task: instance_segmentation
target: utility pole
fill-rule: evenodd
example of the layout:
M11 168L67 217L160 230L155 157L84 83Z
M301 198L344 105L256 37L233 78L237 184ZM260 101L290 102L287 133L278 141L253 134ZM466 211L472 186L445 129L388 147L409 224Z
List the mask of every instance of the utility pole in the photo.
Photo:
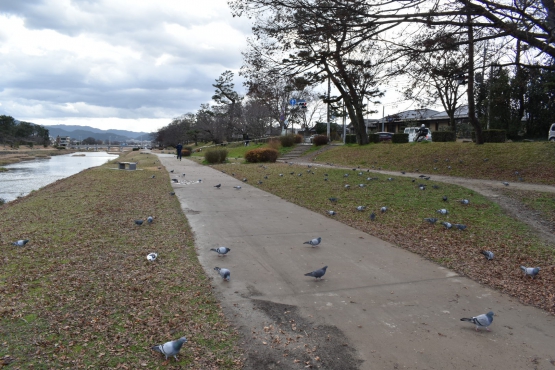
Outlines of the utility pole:
M327 109L327 135L329 139L330 137L330 102L329 102L331 91L331 83L329 75L328 78L328 89L327 96L328 100Z
M345 102L343 98L343 101L343 135L343 142L345 145L346 141L346 123L345 106Z

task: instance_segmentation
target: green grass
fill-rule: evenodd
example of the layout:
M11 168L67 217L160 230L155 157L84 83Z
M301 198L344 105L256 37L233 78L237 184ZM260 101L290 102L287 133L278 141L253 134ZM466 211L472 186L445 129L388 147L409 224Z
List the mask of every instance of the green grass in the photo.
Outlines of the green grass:
M0 268L0 357L10 356L13 368L114 368L125 365L129 368L159 368L164 357L151 351L149 347L184 335L190 340L182 350L178 362L170 361L170 368L240 368L237 333L225 320L194 250L194 240L177 198L168 195L172 191L166 170L158 170L155 156L129 152L124 160L139 156L138 171L114 171L114 163L91 169L50 185L24 198L1 206L0 241L4 245ZM135 226L134 219L146 219L150 214L156 219L152 225ZM22 238L31 239L25 248L10 246L12 241ZM145 257L150 252L158 252L159 259L150 264ZM221 341L222 331L227 333L226 341Z
M337 214L334 219L428 258L471 278L518 297L522 301L555 313L555 250L539 240L528 226L507 216L497 204L470 190L459 186L418 179L392 176L392 181L387 181L390 176L364 172L359 176L359 171L274 164L261 167L255 163L232 167L236 178L248 178L250 184L318 213L326 215L328 210L334 210ZM541 280L523 280L519 265L542 266ZM442 221L465 224L468 228L464 231L446 229L441 224L431 225L422 220L427 217L434 217ZM495 262L488 265L480 253L482 249L491 250L496 254ZM450 211L447 216L442 216L435 211L444 207ZM218 165L213 167L231 173L229 165ZM364 213L355 209L360 205L368 207ZM460 204L460 199L470 199L470 205ZM328 201L331 196L339 199L335 205ZM418 190L418 184L426 184L426 191ZM376 214L375 222L368 219L371 212ZM378 210L383 206L389 207L383 215ZM448 203L441 200L445 194L448 198ZM349 190L344 189L345 183L351 186ZM367 176L375 179L367 181ZM433 184L440 188L434 190ZM264 181L260 186L258 180Z
M446 143L370 144L365 146L349 145L334 148L319 155L315 158L317 162L348 166L358 166L370 168L380 168L384 170L413 172L417 169L422 173L504 181L512 182L521 180L528 182L543 184L555 184L555 143L547 142L513 143L489 143L482 145L476 145L472 143L458 143Z

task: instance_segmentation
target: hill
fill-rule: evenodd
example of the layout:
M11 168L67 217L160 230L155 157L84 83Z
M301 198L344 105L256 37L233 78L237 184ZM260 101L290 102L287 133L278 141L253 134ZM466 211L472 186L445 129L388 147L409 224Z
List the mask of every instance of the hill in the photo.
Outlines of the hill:
M92 137L98 140L125 141L130 139L145 140L149 138L149 132L135 132L131 131L114 129L104 130L88 126L66 125L49 125L45 127L49 130L50 136L56 137L57 136L69 136L75 139L84 139L88 137Z

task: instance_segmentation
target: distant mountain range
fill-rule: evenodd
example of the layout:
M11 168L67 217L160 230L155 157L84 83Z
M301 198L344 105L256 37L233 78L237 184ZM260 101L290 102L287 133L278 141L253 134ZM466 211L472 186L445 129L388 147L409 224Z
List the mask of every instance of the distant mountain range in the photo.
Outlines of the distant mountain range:
M150 140L150 133L146 132L136 132L124 130L111 129L107 130L103 130L88 126L66 125L42 125L49 130L49 135L54 138L58 136L63 137L69 136L73 139L80 139L82 140L89 137L92 137L98 140L123 141L132 139L139 140Z

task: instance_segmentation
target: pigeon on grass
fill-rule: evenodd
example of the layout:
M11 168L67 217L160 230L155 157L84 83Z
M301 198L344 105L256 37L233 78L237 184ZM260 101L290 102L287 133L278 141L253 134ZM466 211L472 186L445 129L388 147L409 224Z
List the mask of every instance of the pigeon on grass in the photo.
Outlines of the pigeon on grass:
M447 209L441 209L437 210L437 213L439 213L443 215L447 215L449 213Z
M520 268L524 273L525 275L523 276L529 276L533 279L538 275L541 269L538 267L533 267L535 268L530 267L520 266Z
M376 216L374 212L372 212L369 217L370 217L370 220L373 221L375 220Z
M466 225L462 224L453 224L453 226L462 231L464 231L467 227Z
M385 213L387 211L387 207L384 206L380 208L381 213Z
M231 250L230 248L223 246L225 247L211 248L210 250L218 253L218 258L220 255L224 256Z
M321 237L317 237L319 238L315 238L305 242L302 244L309 244L313 246L313 247L319 245L321 241Z
M24 240L17 240L17 241L12 243L12 245L18 246L21 247L25 246L25 245L30 241L26 239Z
M331 198L328 198L330 202L335 203L336 203L338 199L334 197L329 197Z
M357 211L362 211L366 210L366 206L364 206L360 205L362 206L357 206Z
M162 353L168 361L168 357L173 357L177 360L177 355L181 349L183 345L187 340L185 336L180 339L151 347L152 350Z
M482 249L481 254L483 254L487 260L493 260L494 258L494 253L488 250L483 250Z
M424 221L429 222L431 224L435 224L437 222L437 218L424 218Z
M135 220L134 223L139 226L141 226L143 224L143 220Z
M328 210L327 213L332 216L336 215L336 212L332 210Z
M157 258L158 254L153 252L147 255L147 260L151 262L155 261Z
M147 218L147 222L150 224L154 223L153 222L153 218L152 216L148 216Z
M467 199L462 199L461 201L460 199L460 203L464 205L467 205L471 202Z
M473 322L476 326L476 331L478 331L479 327L485 327L487 331L490 331L489 326L492 324L493 320L494 313L491 311L486 314L482 314L475 317L469 318L462 318L459 320L464 321Z
M320 278L321 279L325 274L328 266L324 266L323 268L313 271L309 273L303 274L306 276L315 277L316 279Z
M222 278L226 281L229 281L230 279L230 270L224 268L216 267L215 266L214 270L218 271L218 272Z
M451 229L453 225L451 223L447 222L441 222L442 226L443 224L446 229Z

